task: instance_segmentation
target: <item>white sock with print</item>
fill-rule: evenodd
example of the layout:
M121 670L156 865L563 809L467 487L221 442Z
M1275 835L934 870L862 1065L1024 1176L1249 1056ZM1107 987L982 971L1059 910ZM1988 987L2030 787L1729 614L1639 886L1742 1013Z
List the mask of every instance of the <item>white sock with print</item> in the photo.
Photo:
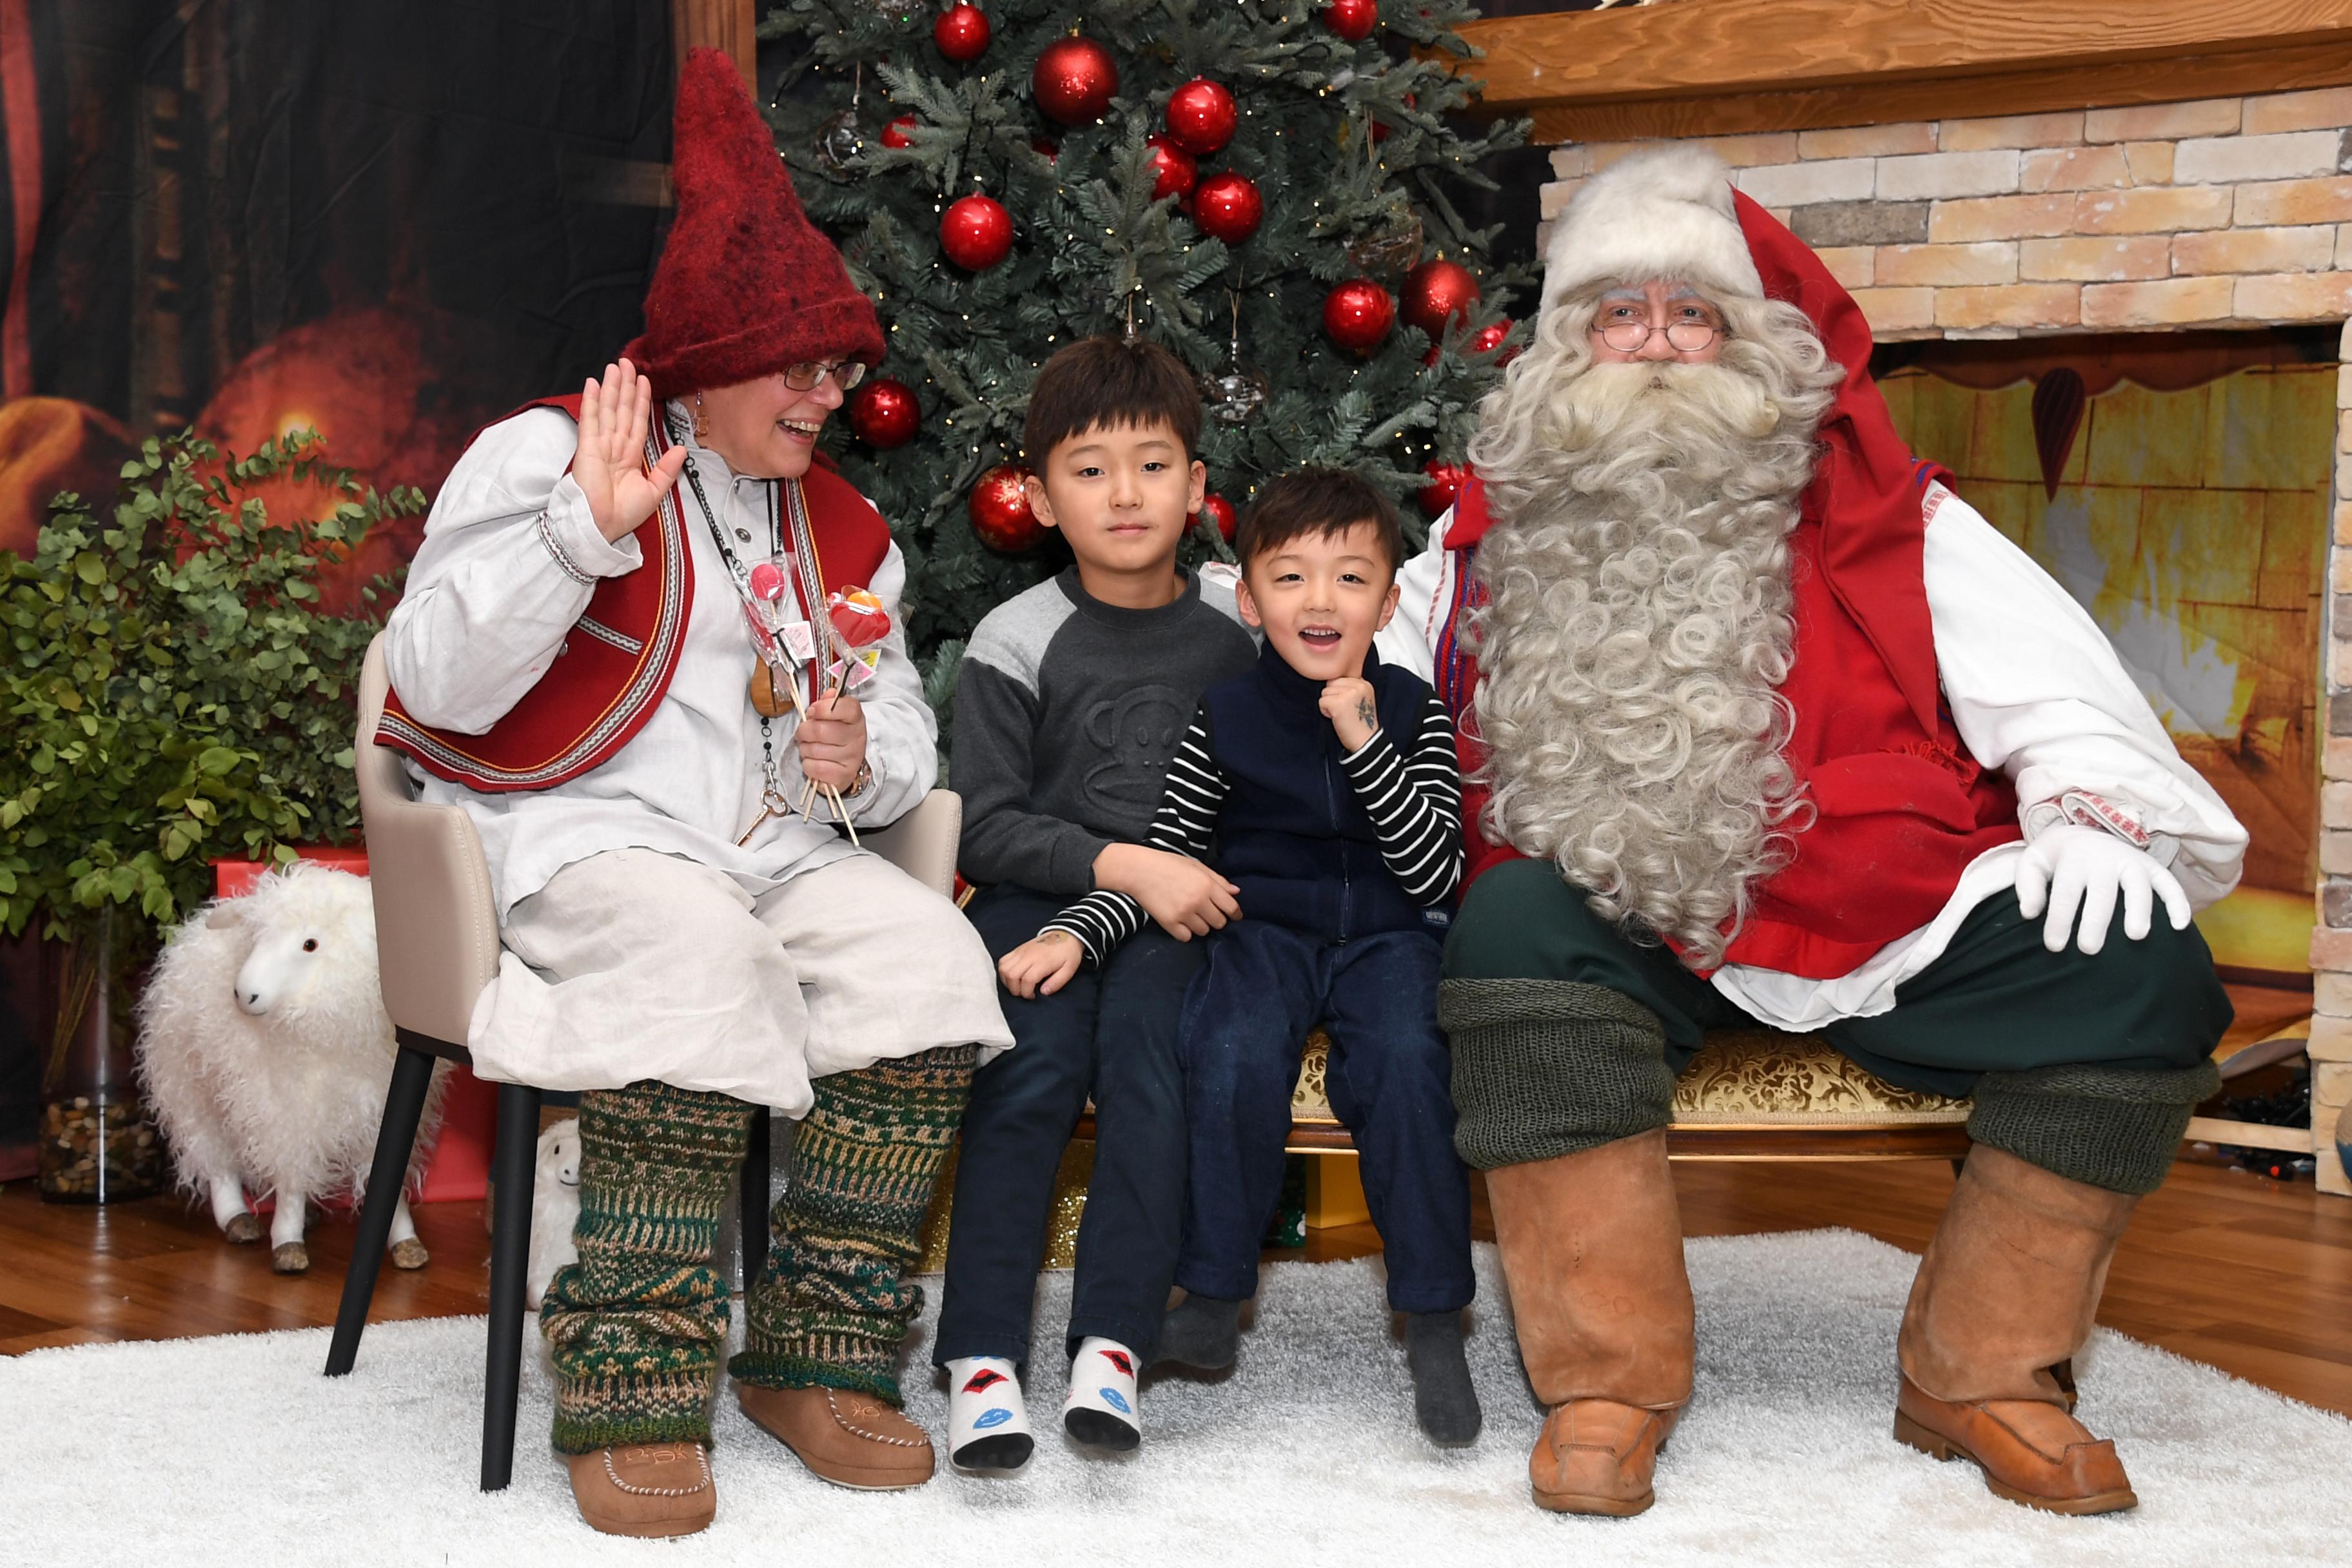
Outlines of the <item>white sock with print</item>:
M961 1469L1013 1470L1025 1465L1034 1446L1014 1364L1005 1358L982 1356L953 1359L946 1364L949 1376L949 1446L952 1463Z
M1083 1340L1071 1367L1069 1388L1064 1409L1064 1426L1070 1437L1082 1444L1117 1451L1133 1449L1141 1441L1137 1381L1137 1358L1125 1345L1105 1337L1090 1336Z

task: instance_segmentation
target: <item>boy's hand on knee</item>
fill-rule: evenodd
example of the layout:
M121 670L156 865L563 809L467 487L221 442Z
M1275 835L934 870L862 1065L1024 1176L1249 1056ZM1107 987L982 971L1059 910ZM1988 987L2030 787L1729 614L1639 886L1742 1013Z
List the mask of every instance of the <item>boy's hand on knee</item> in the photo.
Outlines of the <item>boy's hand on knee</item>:
M1046 931L1006 953L998 965L1000 978L1006 989L1025 999L1055 994L1076 973L1084 958L1084 949L1076 938L1066 931Z
M1237 888L1203 863L1190 857L1135 845L1113 844L1099 854L1094 867L1097 886L1132 896L1156 922L1180 941L1188 941L1242 918Z

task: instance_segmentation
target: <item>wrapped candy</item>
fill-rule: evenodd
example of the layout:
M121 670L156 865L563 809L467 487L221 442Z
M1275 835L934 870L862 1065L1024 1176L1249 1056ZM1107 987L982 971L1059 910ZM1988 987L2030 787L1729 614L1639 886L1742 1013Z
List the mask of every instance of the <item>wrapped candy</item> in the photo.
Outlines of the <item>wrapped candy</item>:
M828 595L828 617L844 642L853 648L866 648L883 642L892 629L891 620L878 597L864 587L852 587Z

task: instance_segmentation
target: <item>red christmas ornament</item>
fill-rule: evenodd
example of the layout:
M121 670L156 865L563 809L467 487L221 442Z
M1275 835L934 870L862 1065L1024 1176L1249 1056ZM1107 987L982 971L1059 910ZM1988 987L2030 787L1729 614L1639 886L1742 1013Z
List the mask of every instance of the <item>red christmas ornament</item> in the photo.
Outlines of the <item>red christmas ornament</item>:
M1183 150L1200 157L1214 154L1229 142L1237 126L1238 111L1232 93L1221 84L1200 77L1177 89L1171 96L1164 113L1171 136Z
M910 114L895 119L887 124L880 134L881 144L887 148L902 149L911 145L911 132L918 124L917 117Z
M1491 353L1502 345L1513 323L1507 319L1479 329L1462 348L1465 355ZM1434 340L1424 357L1424 365L1434 365L1439 358L1440 347ZM1506 365L1517 356L1519 350L1514 349L1506 353L1496 362L1497 365Z
M1034 138L1031 144L1033 150L1051 163L1058 163L1058 145L1041 138Z
M1005 208L991 197L976 194L963 196L949 205L942 216L940 232L940 246L950 260L970 271L984 270L1002 262L1009 253L1014 237L1012 221Z
M1370 37L1378 22L1378 0L1331 0L1323 12L1323 19L1327 26L1340 37L1352 41L1361 41Z
M934 23L933 35L936 47L946 58L961 64L979 58L991 41L992 30L986 16L976 5L958 4L942 13Z
M1231 542L1234 537L1237 525L1237 514L1232 504L1221 495L1209 493L1204 498L1201 511L1226 542Z
M885 378L865 383L850 398L847 416L852 431L858 438L877 450L891 450L908 444L919 431L921 410L913 390L898 380Z
M1386 140L1391 132L1391 127L1376 120L1371 126L1370 136L1372 142L1376 144ZM1408 93L1403 100L1408 108L1417 107L1417 97Z
M1442 337L1449 322L1466 314L1480 294L1477 280L1467 269L1454 262L1433 258L1413 268L1405 279L1402 310L1404 319L1433 340Z
M1328 295L1322 314L1325 332L1338 346L1360 355L1368 354L1386 338L1395 321L1396 303L1386 289L1366 278L1338 284Z
M1099 120L1118 89L1118 77L1112 53L1100 43L1086 37L1065 37L1043 49L1032 72L1033 93L1041 110L1063 126L1077 126Z
M1464 465L1433 460L1423 466L1423 471L1430 481L1417 493L1420 505L1433 519L1454 504L1468 476L1468 470Z
M1256 232L1264 215L1264 202L1256 186L1249 178L1226 170L1201 181L1192 195L1192 221L1204 233L1231 246L1244 243Z
M1034 548L1044 538L1044 529L1030 508L1025 489L1026 472L1015 464L994 467L982 475L970 494L968 510L973 531L988 547L1007 553L1018 553Z
M1197 161L1165 134L1156 134L1148 139L1152 148L1151 165L1155 172L1154 201L1172 195L1182 196L1193 191L1198 176Z

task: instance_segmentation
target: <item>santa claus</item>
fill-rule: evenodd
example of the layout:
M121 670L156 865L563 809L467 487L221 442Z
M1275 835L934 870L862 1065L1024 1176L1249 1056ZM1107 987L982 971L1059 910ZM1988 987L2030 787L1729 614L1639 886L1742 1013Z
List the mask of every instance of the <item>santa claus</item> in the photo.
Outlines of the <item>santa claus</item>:
M1486 1173L1524 1362L1549 1416L1529 1464L1537 1502L1558 1511L1628 1515L1651 1506L1655 1459L1693 1390L1693 1309L1664 1136L1675 1077L1711 1026L1808 1030L1894 1084L1972 1099L1971 1152L1916 1279L1900 1330L1895 1436L1940 1457L1973 1459L1999 1496L2062 1513L2109 1512L2136 1501L2117 1454L2074 1419L2070 1361L2088 1335L2112 1252L2137 1199L2160 1183L2193 1105L2218 1084L2210 1056L2231 1014L2190 913L2235 884L2246 834L2177 751L2084 610L1904 446L1868 374L1872 338L1857 307L1815 257L1697 149L1633 154L1585 183L1550 238L1538 338L1490 399L1471 453L1476 475L1415 563L1382 654L1430 672L1462 729L1472 880L1448 947L1439 1012L1453 1043L1461 1155Z

